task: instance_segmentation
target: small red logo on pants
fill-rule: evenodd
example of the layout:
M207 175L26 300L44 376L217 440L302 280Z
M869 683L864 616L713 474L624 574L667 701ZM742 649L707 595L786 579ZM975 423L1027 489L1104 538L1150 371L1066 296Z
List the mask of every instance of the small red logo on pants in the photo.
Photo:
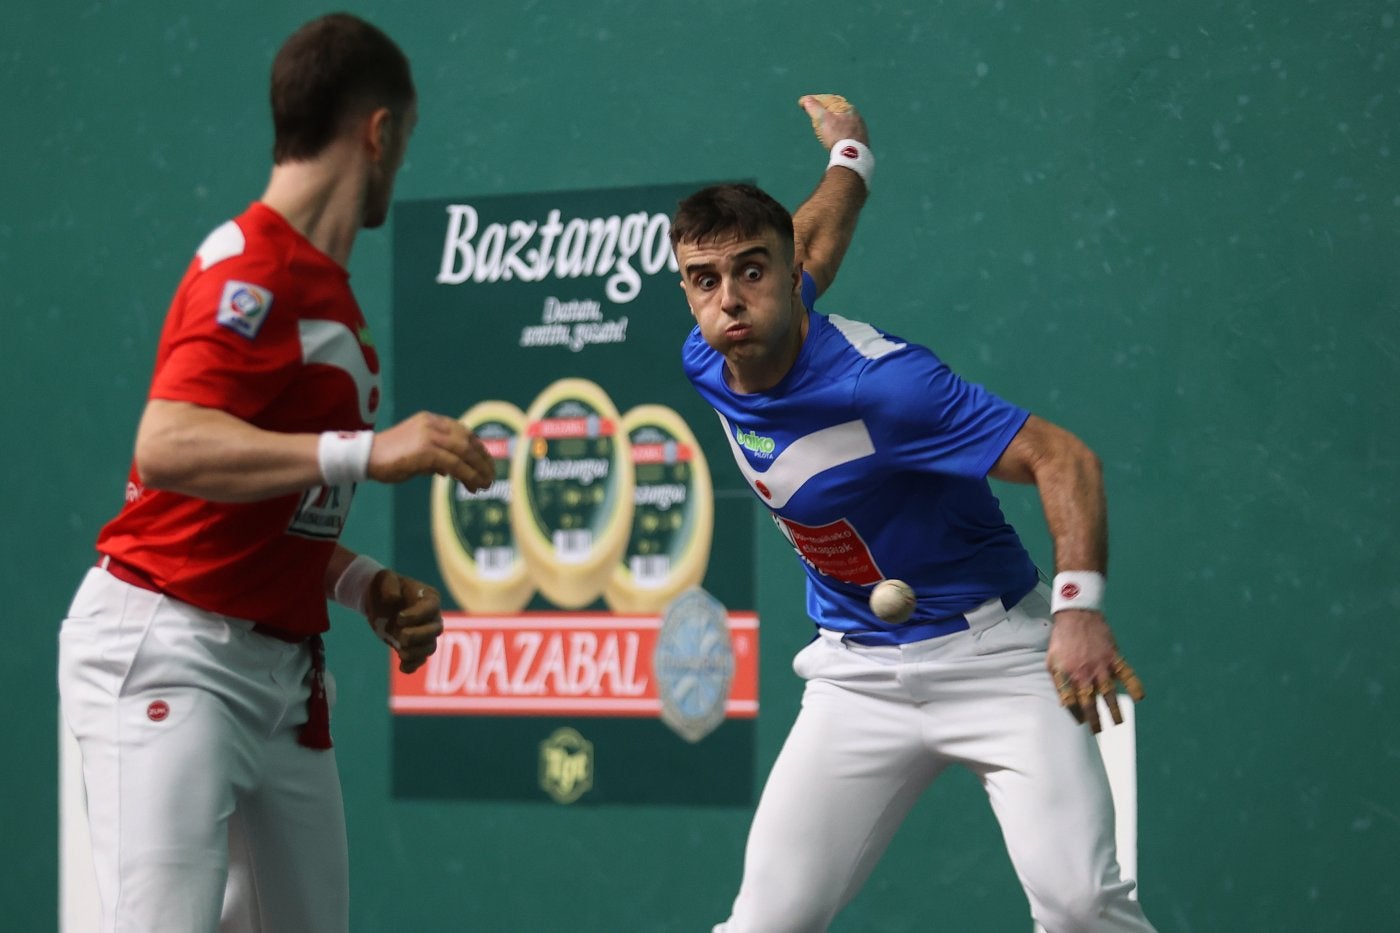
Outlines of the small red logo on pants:
M169 706L164 700L157 700L150 703L147 709L147 715L150 720L156 722L162 721L168 717L170 710Z

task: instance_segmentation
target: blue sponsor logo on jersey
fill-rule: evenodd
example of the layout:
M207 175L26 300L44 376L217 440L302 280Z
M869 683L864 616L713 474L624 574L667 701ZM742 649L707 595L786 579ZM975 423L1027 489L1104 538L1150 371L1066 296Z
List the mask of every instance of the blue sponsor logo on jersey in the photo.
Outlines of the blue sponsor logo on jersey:
M735 437L740 446L760 457L766 459L772 459L777 444L773 438L761 436L752 431L746 432L741 428L735 428Z

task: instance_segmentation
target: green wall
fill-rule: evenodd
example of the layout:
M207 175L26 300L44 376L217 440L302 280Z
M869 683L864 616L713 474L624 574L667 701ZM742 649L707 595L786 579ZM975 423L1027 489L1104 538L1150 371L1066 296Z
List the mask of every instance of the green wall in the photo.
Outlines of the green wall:
M1138 712L1142 899L1161 930L1373 930L1400 926L1400 900L1390 879L1400 855L1400 732L1393 710L1400 687L1400 555L1396 482L1400 464L1400 4L1392 0L1003 0L711 2L348 3L396 36L415 62L423 115L397 193L407 199L752 178L795 206L825 163L794 100L805 91L841 91L867 113L880 166L854 249L824 306L931 344L959 370L1086 437L1106 463L1113 544L1111 620L1150 693ZM52 929L56 912L56 628L100 526L120 504L126 463L168 294L202 235L259 195L268 169L267 66L283 36L322 9L302 3L10 2L0 5L0 307L5 651L0 652L5 758L0 770L0 927ZM337 617L338 741L350 814L355 930L694 931L722 918L737 884L747 811L399 802L389 796L385 666L374 642ZM838 931L1020 930L1029 916L976 784L956 774L920 805ZM778 536L759 525L759 608L764 627L759 769L766 772L798 700L787 657L806 639L798 571ZM352 261L353 280L378 334L387 337L391 230L364 235ZM373 488L359 502L348 543L384 555L390 535L390 491ZM1048 561L1035 495L1007 487L1005 507ZM688 322L677 294L676 340Z

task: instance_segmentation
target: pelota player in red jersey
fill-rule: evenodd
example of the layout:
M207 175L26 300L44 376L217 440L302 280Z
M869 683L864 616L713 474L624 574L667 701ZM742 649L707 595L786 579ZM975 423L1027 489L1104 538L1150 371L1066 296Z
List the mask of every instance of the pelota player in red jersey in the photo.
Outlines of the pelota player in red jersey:
M489 486L495 469L485 448L453 418L424 412L375 434L381 364L344 269L359 228L381 226L418 109L408 61L392 40L361 19L337 13L308 23L287 40L272 65L271 94L276 139L271 179L260 200L206 237L180 284L163 330L148 402L140 424L124 507L99 535L97 566L89 570L62 625L59 674L62 711L81 748L103 930L211 931L231 928L276 931L345 931L348 927L348 856L341 790L329 732L329 700L320 635L328 628L327 597L364 613L409 672L431 655L443 623L436 591L337 544L358 481L396 482L433 473L452 476L474 491Z

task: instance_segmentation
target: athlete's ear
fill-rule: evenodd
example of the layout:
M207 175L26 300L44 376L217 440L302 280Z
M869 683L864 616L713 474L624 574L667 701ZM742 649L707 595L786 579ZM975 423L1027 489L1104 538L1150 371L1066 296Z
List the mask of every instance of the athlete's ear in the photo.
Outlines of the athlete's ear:
M695 311L688 299L688 291L687 294L687 307L693 319L696 317ZM684 293L686 290L686 283L683 278L677 282L677 283Z
M390 150L395 126L392 112L386 107L380 107L372 111L365 119L363 125L363 140L371 160L378 162L383 159L386 152Z

